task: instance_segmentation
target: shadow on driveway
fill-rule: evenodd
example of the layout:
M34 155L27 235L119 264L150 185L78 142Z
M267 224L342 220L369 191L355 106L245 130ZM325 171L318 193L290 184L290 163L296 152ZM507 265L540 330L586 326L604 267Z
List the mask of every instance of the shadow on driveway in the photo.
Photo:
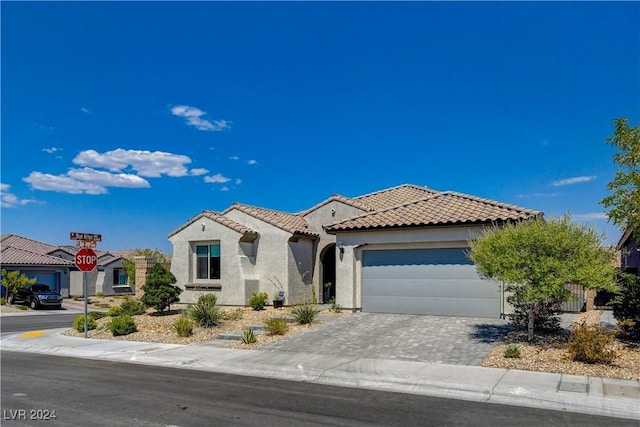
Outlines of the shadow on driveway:
M508 333L515 329L511 326L506 324L502 325L483 323L473 324L472 326L474 330L469 334L469 338L482 343L491 344L496 344Z

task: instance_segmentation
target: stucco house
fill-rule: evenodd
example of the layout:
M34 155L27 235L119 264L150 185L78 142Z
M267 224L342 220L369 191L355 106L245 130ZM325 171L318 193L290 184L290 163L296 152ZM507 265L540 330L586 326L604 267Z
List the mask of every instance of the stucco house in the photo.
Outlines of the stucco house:
M37 278L37 283L47 284L51 288L58 291L64 297L69 297L74 295L83 296L83 281L82 272L75 267L74 258L77 250L73 247L52 245L14 234L2 234L0 238L0 267L9 271L17 270L31 278ZM99 292L109 295L133 293L133 289L128 285L128 281L122 264L123 258L107 252L95 250L99 260L95 270L87 274L87 281L88 295L92 296Z
M451 191L438 191L424 187L406 184L351 198L336 194L300 213L289 213L236 203L222 212L203 210L167 236L173 245L172 271L183 291L181 302L194 302L204 292L215 293L220 304L245 306L253 292L264 291L271 296L279 290L284 290L287 304L301 303L315 298L317 302L327 302L332 298L345 309L375 312L488 317L499 317L509 312L501 283L480 279L474 264L468 258L469 238L487 225L542 217L542 212Z
M621 237L616 247L620 254L620 267L624 272L638 274L640 269L640 246L634 236L633 229L628 229Z

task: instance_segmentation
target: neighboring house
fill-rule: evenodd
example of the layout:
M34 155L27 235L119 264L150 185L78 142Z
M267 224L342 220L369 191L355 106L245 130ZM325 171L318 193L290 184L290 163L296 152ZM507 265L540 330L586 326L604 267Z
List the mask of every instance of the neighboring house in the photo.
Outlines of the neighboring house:
M480 279L475 266L467 256L470 236L482 232L484 226L541 217L541 212L451 191L440 192L424 187L407 184L352 198L335 195L302 212L294 214L236 203L222 212L202 211L168 236L173 245L172 270L179 286L185 290L179 298L184 302L193 302L205 292L214 293L222 305L246 305L253 292L265 291L271 296L283 287L287 304L296 304L316 298L317 302L327 302L332 298L345 309L375 312L490 317L499 317L509 312L501 283Z
M633 230L629 229L623 235L619 241L616 248L620 253L621 256L620 261L620 266L623 271L638 275L640 267L640 247L637 240L633 237Z
M83 296L83 279L82 272L75 267L74 259L77 248L66 246L56 246L40 242L14 234L3 234L0 239L0 268L8 270L17 270L29 277L37 279L37 283L47 284L51 288L60 292L63 297L69 297L73 295ZM122 258L103 251L95 250L98 257L98 264L95 270L87 274L88 295L92 296L99 292L109 295L132 293L132 289L127 283L127 278L122 265Z

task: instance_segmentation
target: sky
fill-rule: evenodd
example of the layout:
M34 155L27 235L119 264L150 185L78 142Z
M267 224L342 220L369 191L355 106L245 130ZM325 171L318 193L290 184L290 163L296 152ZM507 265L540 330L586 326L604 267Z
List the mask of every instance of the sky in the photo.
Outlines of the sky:
M146 248L172 253L168 235L203 210L223 211L234 202L299 213L336 193L351 197L407 183L470 194L545 212L546 217L571 213L576 221L597 228L607 244L616 244L622 232L608 221L601 203L616 169L611 157L616 150L606 143L616 117L628 117L631 125L640 125L640 2L189 2L0 2L1 7L1 230L56 245L70 245L69 232L102 233L101 251Z

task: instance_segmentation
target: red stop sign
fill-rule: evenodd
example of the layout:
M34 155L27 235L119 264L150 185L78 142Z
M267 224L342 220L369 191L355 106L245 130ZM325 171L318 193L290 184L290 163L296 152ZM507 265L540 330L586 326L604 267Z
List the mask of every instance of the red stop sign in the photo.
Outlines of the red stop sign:
M97 256L93 250L89 248L82 248L76 253L75 258L75 264L81 271L86 272L90 272L96 267L97 263Z

